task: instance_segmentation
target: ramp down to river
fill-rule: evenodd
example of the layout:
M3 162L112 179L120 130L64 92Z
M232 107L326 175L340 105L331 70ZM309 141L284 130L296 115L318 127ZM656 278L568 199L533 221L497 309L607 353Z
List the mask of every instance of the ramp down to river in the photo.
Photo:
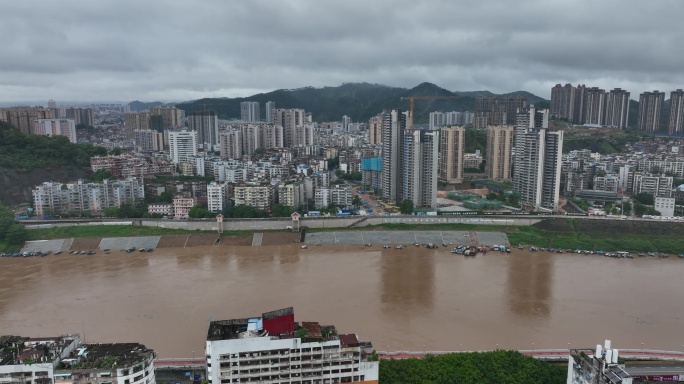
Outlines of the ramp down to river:
M336 244L345 245L384 244L392 245L403 244L426 244L430 243L434 244L465 245L484 245L488 246L497 245L510 245L507 237L505 233L495 232L441 231L344 231L334 232L307 232L305 242L311 244L332 245Z

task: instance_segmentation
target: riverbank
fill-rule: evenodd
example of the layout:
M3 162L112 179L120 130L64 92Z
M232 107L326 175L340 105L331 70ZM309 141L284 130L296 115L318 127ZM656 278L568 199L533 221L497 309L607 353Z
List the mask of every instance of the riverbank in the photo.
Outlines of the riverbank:
M623 221L567 219L549 219L529 226L482 225L472 224L396 224L392 223L377 225L372 225L361 228L309 228L308 232L353 231L373 231L408 230L417 231L440 230L483 231L494 231L506 233L511 245L535 246L543 248L581 249L610 251L645 252L656 252L670 254L677 254L684 253L684 237L680 234L684 229L684 225L677 223L659 223L636 221L627 222Z
M684 229L683 223L665 223L637 221L568 219L547 219L529 226L513 225L445 223L435 224L421 224L388 223L358 227L326 228L308 228L307 232L354 231L389 231L402 230L425 231L433 230L502 232L506 234L512 246L523 245L531 245L543 248L582 249L610 251L645 252L656 252L676 255L684 252L684 236L679 235ZM74 226L32 229L28 232L29 240L45 240L65 238L153 236L195 234L216 234L216 231L173 229L151 226L113 225ZM252 245L249 241L255 233L291 233L283 230L240 230L236 231L224 231L222 235L242 239L234 245ZM4 252L16 252L20 247L4 246ZM269 241L261 244L268 245Z

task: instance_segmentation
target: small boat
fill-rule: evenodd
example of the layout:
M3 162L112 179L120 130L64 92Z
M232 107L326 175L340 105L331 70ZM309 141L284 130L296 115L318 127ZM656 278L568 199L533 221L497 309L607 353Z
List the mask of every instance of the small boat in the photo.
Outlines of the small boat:
M306 249L309 247L305 244L300 247L302 249Z

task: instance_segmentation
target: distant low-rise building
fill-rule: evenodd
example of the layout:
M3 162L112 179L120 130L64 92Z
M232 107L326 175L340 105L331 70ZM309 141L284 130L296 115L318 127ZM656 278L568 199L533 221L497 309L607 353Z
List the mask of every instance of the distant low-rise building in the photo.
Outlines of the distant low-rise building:
M173 212L173 205L169 203L159 203L157 204L148 204L148 213L151 215L160 215L165 217L169 217L172 216Z
M242 183L234 187L234 199L235 205L245 205L264 210L270 210L275 200L275 187L269 183Z
M667 216L672 217L675 213L675 197L655 197L654 202L654 208L661 213L661 216Z
M102 156L95 156L90 159L91 163L91 169L95 172L102 170L109 172L114 178L124 178L131 177L144 178L155 177L161 175L173 175L175 172L175 165L170 161L160 158L146 157L128 153L129 154Z
M212 182L207 185L207 196L208 210L213 213L222 212L227 205L229 196L227 183Z
M651 194L656 197L670 197L673 187L673 177L661 175L643 174L635 174L633 184L633 194L646 193Z
M173 198L173 218L177 220L187 220L189 217L189 212L192 207L196 205L197 201L194 197L184 197L178 196Z

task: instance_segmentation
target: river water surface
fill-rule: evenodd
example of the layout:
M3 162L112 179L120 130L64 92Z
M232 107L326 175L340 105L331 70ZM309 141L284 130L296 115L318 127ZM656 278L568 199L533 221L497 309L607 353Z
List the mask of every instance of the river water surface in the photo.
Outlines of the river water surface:
M341 333L353 332L374 343L376 350L474 350L498 348L524 349L590 347L610 338L616 348L644 348L678 350L684 348L684 260L647 258L617 259L586 255L515 252L508 254L490 253L471 258L451 254L445 249L432 250L411 247L402 251L354 246L319 246L303 250L294 245L261 247L206 247L158 249L153 253L101 253L92 256L64 255L39 258L0 258L0 333L36 337L80 332L88 342L140 342L156 350L160 357L186 357L203 355L208 320L257 316L264 312L293 305L296 321L314 321L336 325Z

